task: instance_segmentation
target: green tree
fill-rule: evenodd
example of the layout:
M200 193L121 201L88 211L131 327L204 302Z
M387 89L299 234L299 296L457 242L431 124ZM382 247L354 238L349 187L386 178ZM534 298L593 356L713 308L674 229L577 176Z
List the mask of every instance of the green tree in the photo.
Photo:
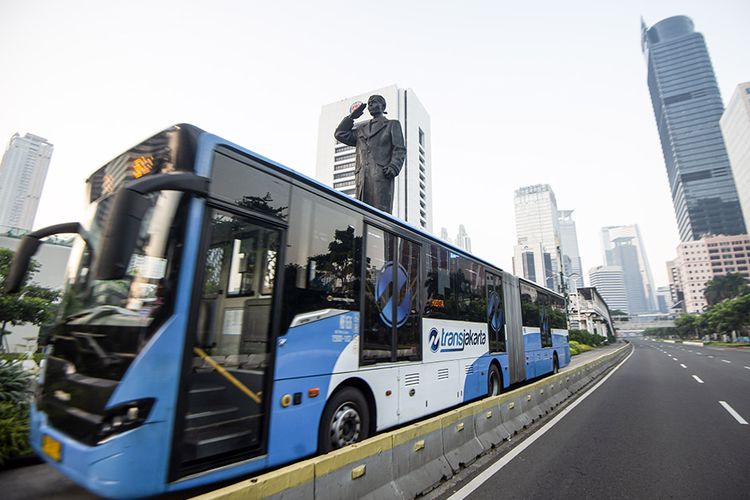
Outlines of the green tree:
M745 277L738 273L729 273L725 275L716 276L706 284L704 294L707 301L710 306L715 305L724 300L740 296L750 291Z
M702 315L697 315L682 313L674 320L675 328L675 333L681 338L686 338L699 337L706 333L706 317Z
M711 308L705 315L705 320L708 326L713 332L727 334L741 330L750 324L750 294L745 294L738 297L722 301Z
M0 248L0 322L1 328L0 333L3 337L2 347L5 345L4 336L11 333L5 329L7 325L17 326L28 323L40 325L50 321L54 316L56 309L56 303L60 295L58 291L30 283L31 278L40 268L38 262L32 261L20 292L16 294L5 294L4 289L6 280L14 254L11 250Z

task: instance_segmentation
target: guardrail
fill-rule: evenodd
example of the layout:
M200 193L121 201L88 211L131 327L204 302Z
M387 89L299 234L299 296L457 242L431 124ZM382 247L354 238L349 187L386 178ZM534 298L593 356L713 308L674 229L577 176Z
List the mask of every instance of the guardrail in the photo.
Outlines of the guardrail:
M484 399L402 428L381 434L362 442L316 457L195 497L199 500L280 498L291 499L412 498L433 488L491 449L496 447L548 413L592 382L626 356L632 346L627 345L581 365L501 395Z

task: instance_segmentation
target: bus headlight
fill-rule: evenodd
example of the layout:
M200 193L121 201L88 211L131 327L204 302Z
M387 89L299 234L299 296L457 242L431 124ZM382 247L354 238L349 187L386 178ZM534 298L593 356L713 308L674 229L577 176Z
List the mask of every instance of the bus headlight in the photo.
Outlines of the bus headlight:
M154 397L140 400L132 401L118 405L109 409L106 413L101 422L98 437L98 442L100 443L113 435L127 431L139 426L146 420L155 401Z

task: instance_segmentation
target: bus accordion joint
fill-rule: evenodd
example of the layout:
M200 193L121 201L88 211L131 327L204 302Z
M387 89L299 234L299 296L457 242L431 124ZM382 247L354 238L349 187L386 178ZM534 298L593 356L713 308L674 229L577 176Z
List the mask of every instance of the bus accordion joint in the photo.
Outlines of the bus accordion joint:
M233 385L249 397L259 405L261 402L260 392L257 394L248 388L214 360L204 351L202 349L195 347L194 352L216 370L220 374L224 377Z

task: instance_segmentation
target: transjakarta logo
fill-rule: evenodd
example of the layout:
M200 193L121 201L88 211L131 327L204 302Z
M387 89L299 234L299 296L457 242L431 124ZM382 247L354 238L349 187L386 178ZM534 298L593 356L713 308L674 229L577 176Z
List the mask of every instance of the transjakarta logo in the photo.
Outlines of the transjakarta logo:
M429 333L428 337L430 349L433 353L442 352L450 352L463 351L466 346L485 345L487 342L487 334L483 331L464 330L460 332L447 330L443 327L439 332L437 328L432 328Z

